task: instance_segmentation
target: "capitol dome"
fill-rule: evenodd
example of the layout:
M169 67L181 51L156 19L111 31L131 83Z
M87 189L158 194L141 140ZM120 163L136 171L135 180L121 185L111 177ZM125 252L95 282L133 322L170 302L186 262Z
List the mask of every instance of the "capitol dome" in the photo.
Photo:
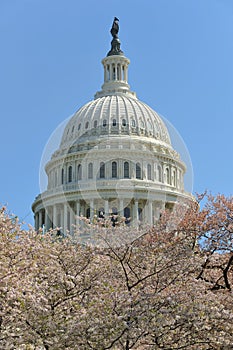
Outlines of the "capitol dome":
M166 208L171 210L177 201L191 199L192 195L184 190L184 176L186 167L178 152L173 148L167 128L160 116L145 103L138 100L135 92L131 91L128 81L128 67L130 62L121 50L118 35L118 20L115 18L111 32L113 36L111 44L111 49L102 61L104 72L104 82L100 91L95 94L94 99L79 109L68 122L64 130L59 147L52 155L45 168L48 179L47 189L36 197L32 205L32 209L35 215L35 229L43 227L47 230L58 227L63 232L73 232L73 227L79 223L80 216L88 217L92 221L93 217L103 217L108 218L113 215L119 218L125 217L128 225L138 226L139 222L153 225L160 217L162 211Z
M89 139L97 136L102 137L120 135L125 137L134 136L153 138L155 143L160 143L171 147L171 143L168 131L164 123L158 114L147 105L136 98L129 97L123 95L115 95L100 97L88 103L79 109L70 120L66 126L61 141L60 148L63 148L81 141L80 139Z

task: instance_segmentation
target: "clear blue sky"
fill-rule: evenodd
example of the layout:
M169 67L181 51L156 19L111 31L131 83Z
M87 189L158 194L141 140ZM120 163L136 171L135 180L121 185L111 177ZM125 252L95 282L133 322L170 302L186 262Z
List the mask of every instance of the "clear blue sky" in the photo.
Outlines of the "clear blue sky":
M92 98L103 82L103 73L101 60L109 50L111 38L109 31L115 15L120 19L120 37L124 54L132 60L129 69L129 83L139 98L168 119L177 129L184 139L192 160L194 173L194 192L201 192L207 189L214 193L233 194L233 55L233 0L121 0L115 1L97 0L0 0L0 31L1 39L0 72L1 146L0 203L7 204L9 211L14 213L27 222L33 223L31 204L39 191L39 165L44 147L51 134L60 123Z

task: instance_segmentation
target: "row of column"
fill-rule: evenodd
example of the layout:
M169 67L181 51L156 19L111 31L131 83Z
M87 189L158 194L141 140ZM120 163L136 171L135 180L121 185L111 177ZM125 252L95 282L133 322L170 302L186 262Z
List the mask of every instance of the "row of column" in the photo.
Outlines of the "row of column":
M127 66L119 63L111 63L104 66L104 81L106 82L114 80L117 81L123 81L127 82L128 81Z
M89 203L84 203L78 200L71 205L67 202L63 204L56 204L44 208L35 213L35 229L37 230L42 227L47 231L52 228L60 227L64 233L68 230L71 234L73 231L73 225L79 225L79 218L81 215L85 216L85 208L90 208L90 220L92 220L94 216L95 212L95 202L92 198ZM153 225L160 215L161 210L165 207L164 202L162 205L157 203L154 206L152 200L148 200L146 204L143 209L139 207L139 201L134 199L134 202L128 205L130 209L131 215L131 221L134 225L138 225L141 218L139 216L139 212L142 211L142 222L151 225ZM122 216L124 215L124 200L119 198L117 209L119 214ZM106 216L111 215L110 205L110 201L105 199L104 204L104 212Z

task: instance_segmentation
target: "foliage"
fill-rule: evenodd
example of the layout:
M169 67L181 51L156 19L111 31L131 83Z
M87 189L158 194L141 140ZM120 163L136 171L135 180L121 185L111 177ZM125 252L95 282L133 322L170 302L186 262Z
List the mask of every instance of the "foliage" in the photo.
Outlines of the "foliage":
M90 229L98 239L95 243L83 246L73 237L62 239L56 238L56 232L50 231L45 236L32 230L23 231L19 224L9 216L3 207L0 212L0 349L73 349L83 350L90 349L102 350L109 349L135 350L158 349L231 349L233 342L233 199L218 195L217 197L209 196L207 203L201 211L196 202L185 206L177 205L172 212L164 212L158 223L152 228L135 233L136 228L121 227L117 228L100 228L91 225ZM76 238L81 233L77 229Z

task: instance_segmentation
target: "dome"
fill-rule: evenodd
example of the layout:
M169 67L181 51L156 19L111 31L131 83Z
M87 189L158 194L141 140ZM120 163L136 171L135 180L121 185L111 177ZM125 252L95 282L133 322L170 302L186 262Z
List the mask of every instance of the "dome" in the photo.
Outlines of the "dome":
M135 98L122 95L109 95L98 98L86 104L78 110L66 125L61 141L60 147L62 148L78 142L86 138L90 139L91 136L100 137L119 135L126 136L141 136L152 138L171 147L171 143L168 131L160 116L152 109L147 105Z
M118 29L118 21L115 17L111 33L113 37L111 44L111 49L102 61L104 72L104 81L100 91L95 92L94 99L83 106L72 116L66 125L58 148L52 155L45 167L45 171L48 178L47 189L37 196L32 206L35 216L35 225L36 229L43 227L47 230L51 228L59 228L59 232L75 234L75 227L79 227L79 217L84 216L91 221L96 217L108 219L113 216L126 219L125 224L138 228L139 222L152 225L157 222L165 209L172 210L177 201L190 200L191 195L184 190L184 176L186 168L177 151L173 149L167 128L161 117L151 108L146 104L138 99L128 83L128 66L130 61L124 54L120 48L120 41L117 35Z

